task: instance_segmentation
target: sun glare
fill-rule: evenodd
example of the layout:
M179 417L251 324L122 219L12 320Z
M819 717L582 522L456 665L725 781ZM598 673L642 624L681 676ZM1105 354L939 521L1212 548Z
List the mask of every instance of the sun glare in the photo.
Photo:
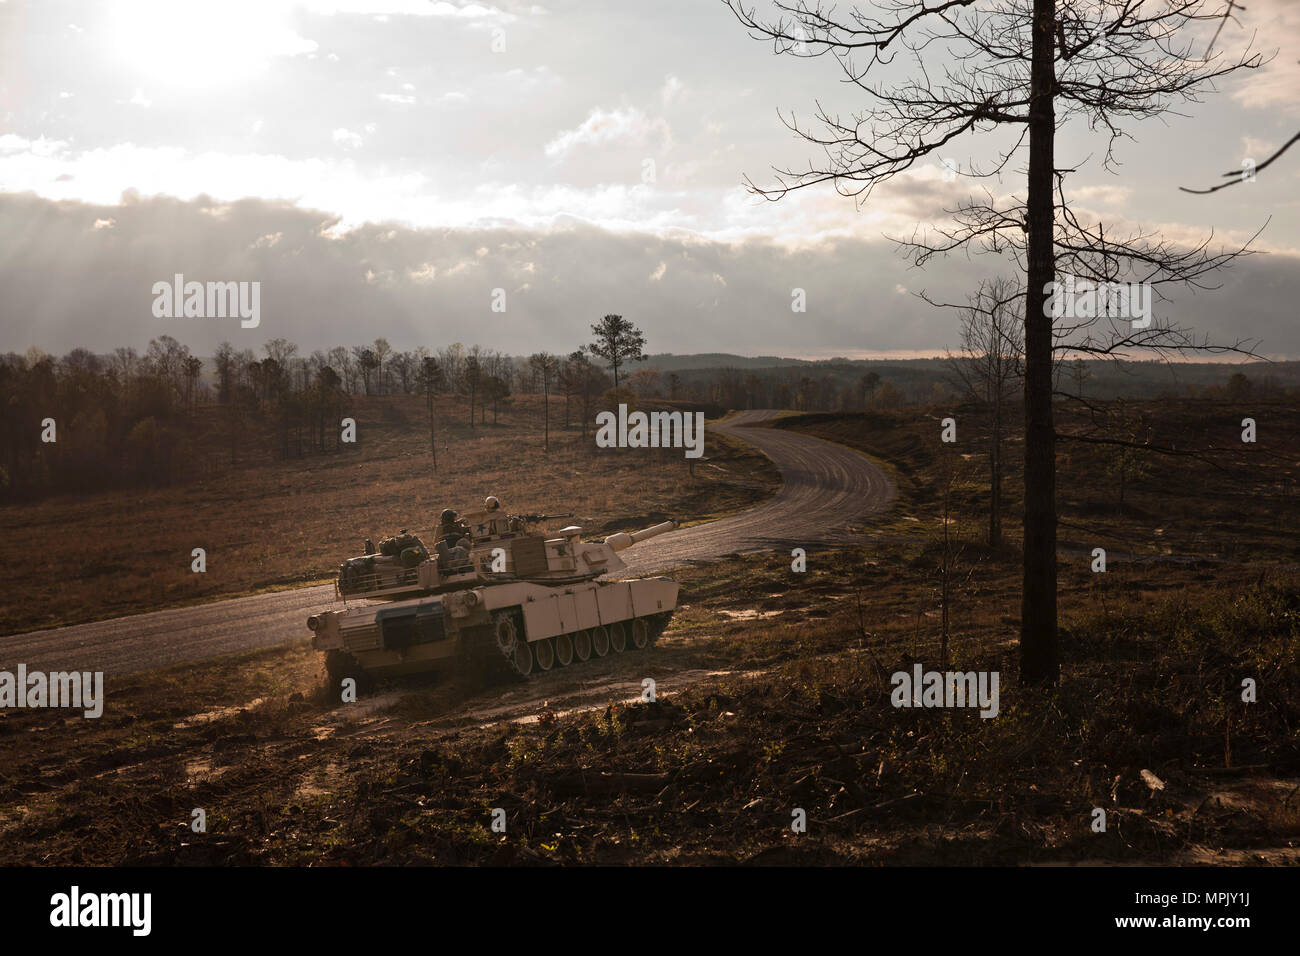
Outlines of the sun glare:
M292 27L289 5L255 0L117 0L106 8L108 55L123 63L141 80L158 88L205 89L236 85L258 75L274 57L306 54L316 49L316 43L301 36Z

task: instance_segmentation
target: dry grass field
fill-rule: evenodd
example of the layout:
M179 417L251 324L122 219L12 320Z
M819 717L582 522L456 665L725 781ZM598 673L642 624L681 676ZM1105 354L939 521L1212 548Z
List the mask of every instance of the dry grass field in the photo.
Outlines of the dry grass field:
M1144 562L1204 561L1255 564L1300 564L1300 410L1294 403L1165 402L1130 402L1129 415L1143 424L1132 431L1158 450L1128 452L1122 463L1115 447L1067 440L1058 441L1058 542L1065 553L1087 555L1096 547ZM847 415L815 414L782 417L772 427L790 428L864 451L889 465L899 491L899 504L890 520L872 523L872 532L922 539L933 536L942 516L945 487L957 534L966 540L983 541L987 527L989 422L979 409L953 406ZM1022 447L1018 420L1005 426L1003 529L1013 547L1020 537ZM1062 407L1057 412L1057 431L1104 438L1114 433L1095 427L1087 413ZM938 442L943 417L957 420L957 442L947 446ZM1242 443L1240 421L1247 416L1257 419L1257 442ZM1124 492L1120 501L1122 465Z
M561 430L562 402L551 403L551 451L544 453L540 397L523 395L499 420L470 430L463 405L446 401L439 408L439 469L432 472L423 400L415 397L361 399L357 407L358 445L343 452L229 468L214 437L209 456L222 464L209 478L164 488L67 495L0 508L0 633L12 633L328 579L343 559L360 551L364 537L379 539L402 528L429 533L443 508L472 509L493 493L511 513L568 512L592 533L638 527L673 517L692 522L743 509L771 494L780 481L770 461L747 446L715 434L706 437L706 459L690 470L680 450L596 450L590 432L584 443L577 429ZM205 548L207 571L201 574L190 571L192 548ZM264 436L254 435L249 442L265 446Z

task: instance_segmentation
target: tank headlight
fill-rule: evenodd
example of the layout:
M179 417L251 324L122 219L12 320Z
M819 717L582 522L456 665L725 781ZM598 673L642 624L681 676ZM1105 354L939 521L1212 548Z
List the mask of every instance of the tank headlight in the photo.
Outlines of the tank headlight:
M317 630L320 624L320 619L318 615L313 615L308 618L307 623L308 628L313 631Z

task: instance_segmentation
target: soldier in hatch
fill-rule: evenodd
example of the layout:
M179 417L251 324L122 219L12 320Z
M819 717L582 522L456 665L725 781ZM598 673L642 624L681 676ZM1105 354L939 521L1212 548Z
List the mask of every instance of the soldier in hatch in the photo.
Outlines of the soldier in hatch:
M460 538L469 536L471 532L467 523L460 518L453 509L445 509L442 513L440 523L436 533L436 538L439 543L446 541L448 547L452 547Z
M469 524L477 541L487 538L498 538L511 532L509 516L502 510L499 500L494 496L490 496L485 499L483 509L468 513L465 519Z
M463 563L468 559L470 530L468 524L460 518L453 509L445 509L442 513L436 533L436 541L434 549L438 566L442 571Z

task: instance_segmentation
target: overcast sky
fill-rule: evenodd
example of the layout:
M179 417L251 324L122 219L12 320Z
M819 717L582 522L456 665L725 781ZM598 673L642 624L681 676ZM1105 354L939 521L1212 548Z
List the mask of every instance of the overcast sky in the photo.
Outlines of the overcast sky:
M770 204L744 192L742 175L767 184L772 165L802 165L813 154L780 123L776 109L808 116L816 100L847 110L859 104L831 61L775 57L714 0L462 3L425 0L0 0L0 350L136 347L166 332L206 355L222 338L247 348L282 335L309 349L385 336L399 349L464 341L513 352L572 350L602 313L622 312L645 330L652 351L799 355L928 354L956 344L953 319L914 298L918 290L954 300L999 268L997 261L963 256L912 269L889 240L935 221L970 191L970 180L945 181L939 165L923 165L883 186L863 209L825 187ZM1248 156L1261 161L1300 127L1300 1L1251 0L1240 25L1229 24L1220 45L1241 45L1254 31L1258 50L1278 57L1164 121L1129 127L1117 175L1100 167L1106 141L1082 127L1063 131L1057 165L1084 164L1069 186L1078 208L1114 232L1140 225L1181 241L1241 241L1267 222L1257 256L1224 275L1222 290L1179 299L1166 316L1212 338L1256 337L1267 354L1299 357L1300 157L1293 149L1254 182L1200 197L1179 192L1177 185L1204 186ZM177 273L189 280L261 281L262 324L242 330L237 320L155 318L152 285ZM955 143L950 157L963 168L989 155L981 137ZM807 314L791 313L791 289L806 290ZM506 290L506 312L490 310L497 288ZM1024 188L1009 174L996 190Z

